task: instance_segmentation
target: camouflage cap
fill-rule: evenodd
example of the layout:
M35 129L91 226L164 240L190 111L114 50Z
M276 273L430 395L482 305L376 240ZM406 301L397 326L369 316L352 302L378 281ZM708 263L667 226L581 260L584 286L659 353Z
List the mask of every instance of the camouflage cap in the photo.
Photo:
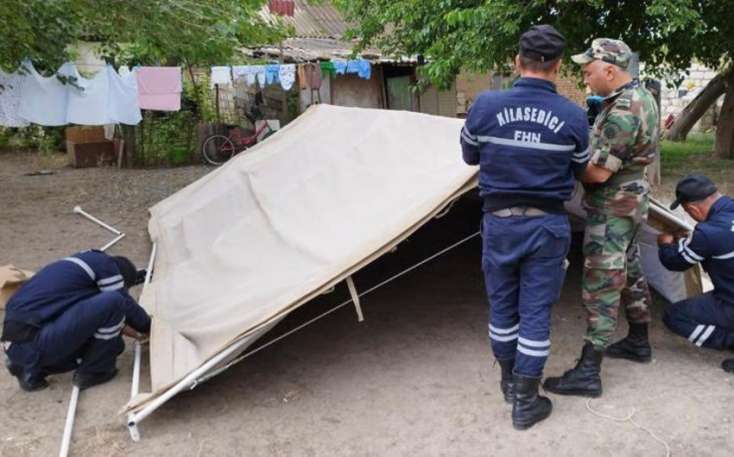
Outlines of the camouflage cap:
M623 41L606 38L597 38L592 41L591 47L581 54L572 55L571 60L580 65L585 65L597 59L609 63L616 65L626 70L631 60L632 54L630 49Z

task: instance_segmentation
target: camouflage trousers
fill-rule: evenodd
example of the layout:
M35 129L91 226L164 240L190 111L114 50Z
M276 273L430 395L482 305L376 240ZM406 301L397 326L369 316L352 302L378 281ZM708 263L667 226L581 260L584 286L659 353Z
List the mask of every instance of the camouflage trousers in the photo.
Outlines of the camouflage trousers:
M582 300L588 312L588 325L585 339L597 347L605 348L616 329L620 305L624 308L628 323L650 323L649 307L652 302L647 282L641 269L640 252L637 235L641 222L633 217L624 217L591 211L588 215L583 247L584 257L584 265L582 283Z

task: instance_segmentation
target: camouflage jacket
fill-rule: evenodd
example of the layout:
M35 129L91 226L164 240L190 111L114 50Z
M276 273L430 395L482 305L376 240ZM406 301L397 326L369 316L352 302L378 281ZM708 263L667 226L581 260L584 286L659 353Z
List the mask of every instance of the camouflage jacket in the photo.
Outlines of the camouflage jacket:
M584 203L588 210L602 212L619 216L646 217L647 197L649 186L645 177L645 168L655 160L659 145L659 115L656 101L650 92L641 85L638 80L633 80L605 98L603 108L592 128L590 143L591 163L613 172L612 176L603 184L588 187Z

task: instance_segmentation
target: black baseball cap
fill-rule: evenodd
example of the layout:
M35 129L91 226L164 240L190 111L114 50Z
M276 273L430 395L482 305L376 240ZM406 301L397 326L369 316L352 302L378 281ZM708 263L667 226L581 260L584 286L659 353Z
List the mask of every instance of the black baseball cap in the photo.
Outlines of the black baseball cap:
M561 57L565 48L566 42L562 34L551 25L543 24L530 27L526 32L521 35L519 43L519 55L541 62L551 61Z
M713 182L706 176L701 174L690 174L679 181L676 186L675 192L676 198L670 206L670 210L677 208L680 204L701 201L718 191L717 188Z

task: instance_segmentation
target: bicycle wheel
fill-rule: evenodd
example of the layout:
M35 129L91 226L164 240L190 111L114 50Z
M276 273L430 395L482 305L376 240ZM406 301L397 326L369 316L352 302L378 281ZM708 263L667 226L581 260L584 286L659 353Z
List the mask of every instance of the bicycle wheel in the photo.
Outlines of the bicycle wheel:
M235 148L233 143L227 136L221 135L213 135L206 139L202 146L202 156L206 162L212 165L220 165L230 159L235 152Z

